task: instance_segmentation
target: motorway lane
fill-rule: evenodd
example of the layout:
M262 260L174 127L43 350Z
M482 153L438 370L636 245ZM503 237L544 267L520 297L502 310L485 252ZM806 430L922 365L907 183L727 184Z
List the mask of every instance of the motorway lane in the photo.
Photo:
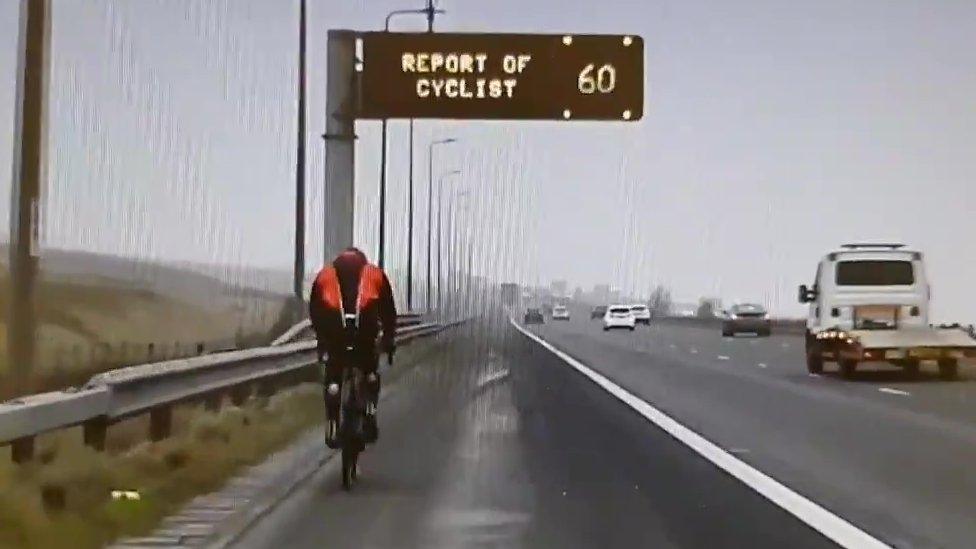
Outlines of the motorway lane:
M362 457L363 479L350 495L341 491L335 459L248 532L238 547L705 547L831 547L831 542L679 443L535 343L508 326L502 318L468 327L449 350L406 373L381 405L381 442Z
M914 383L899 371L872 370L847 383L832 375L812 377L805 372L801 337L791 336L723 339L717 330L660 324L629 332L603 333L598 322L576 319L567 323L549 323L532 331L745 461L890 544L901 547L974 547L976 528L972 507L976 500L976 384L969 372L961 382L938 382L933 373ZM880 391L881 387L905 391L908 395Z

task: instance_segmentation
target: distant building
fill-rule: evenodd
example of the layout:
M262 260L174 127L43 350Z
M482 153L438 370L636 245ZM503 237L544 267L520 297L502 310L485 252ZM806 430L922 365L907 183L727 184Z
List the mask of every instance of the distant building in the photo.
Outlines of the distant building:
M610 296L610 289L609 285L603 284L594 285L592 299L598 304L609 304Z
M568 285L567 280L555 280L551 282L550 287L551 294L554 296L558 296L562 297L567 295Z
M572 297L575 302L582 302L584 297L584 293L581 287L577 286L573 292Z
M502 300L505 305L513 306L518 303L519 293L519 286L515 283L503 283L501 287Z

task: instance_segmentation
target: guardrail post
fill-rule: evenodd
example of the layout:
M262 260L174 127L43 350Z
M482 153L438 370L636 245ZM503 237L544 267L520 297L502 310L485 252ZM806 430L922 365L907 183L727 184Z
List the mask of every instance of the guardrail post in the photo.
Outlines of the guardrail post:
M150 411L150 441L157 442L166 438L170 435L172 424L172 408L169 406L163 406Z
M221 407L223 396L221 392L217 392L209 394L205 397L204 402L204 407L206 411L211 412L218 412Z
M11 442L11 455L13 462L20 464L28 462L32 460L34 455L34 436L21 438Z
M84 444L98 451L104 451L105 447L107 432L108 422L106 418L100 417L91 420L83 424L83 438Z
M204 344L202 343L197 343L196 348L196 354L201 356L204 352Z
M250 395L251 391L251 387L246 384L234 387L231 391L231 402L236 406L242 406L244 403Z

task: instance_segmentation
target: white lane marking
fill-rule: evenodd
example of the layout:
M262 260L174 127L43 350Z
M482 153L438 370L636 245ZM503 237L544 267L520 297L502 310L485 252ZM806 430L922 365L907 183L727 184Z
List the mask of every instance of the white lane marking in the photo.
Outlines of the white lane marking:
M896 395L905 396L910 396L910 392L890 388L886 387L878 388L879 392Z
M761 368L767 368L767 364L763 363L758 363L758 367Z
M671 349L675 349L676 347L676 345L672 343L673 344L669 344L669 346Z
M511 323L516 329L545 348L675 438L773 503L779 506L839 545L846 548L871 549L892 549L888 545L772 478L749 465L670 417L536 335L519 326L513 319Z
M781 344L781 347L785 349L790 347L789 343L784 342L784 343Z
M689 351L692 354L697 354L698 352L699 351L695 348L690 348Z
M479 388L481 388L489 384L502 379L506 377L510 374L509 370L505 369L483 377L479 380L477 384Z
M819 378L821 377L820 374L812 373L808 373L808 377L815 378Z
M730 357L728 356L722 355L718 355L717 358L719 360L726 361L730 360Z

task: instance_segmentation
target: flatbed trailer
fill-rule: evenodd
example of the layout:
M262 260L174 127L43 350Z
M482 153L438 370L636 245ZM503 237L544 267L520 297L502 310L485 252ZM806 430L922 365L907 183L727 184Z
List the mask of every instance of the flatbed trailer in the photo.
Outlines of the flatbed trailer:
M813 334L813 345L823 359L837 361L844 376L851 376L859 362L876 361L885 361L904 368L914 373L918 371L921 360L932 360L937 362L941 376L947 380L957 377L959 359L976 357L976 340L966 331L960 328L918 327L903 327L898 329L858 330L829 329Z

